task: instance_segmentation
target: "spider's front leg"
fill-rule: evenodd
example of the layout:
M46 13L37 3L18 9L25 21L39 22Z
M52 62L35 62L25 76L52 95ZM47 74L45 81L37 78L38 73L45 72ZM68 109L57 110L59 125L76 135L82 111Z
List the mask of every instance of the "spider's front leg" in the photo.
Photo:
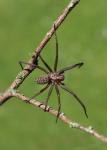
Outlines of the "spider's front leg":
M35 68L38 64L38 59L37 59L34 64L29 63L24 61L19 61L19 65L21 66L22 70L24 69L23 64L28 65L29 65Z
M63 68L57 72L60 74L64 73L64 72L78 67L78 68L82 67L84 63L82 62L76 64Z
M23 71L24 67L23 68L23 64L28 65L29 65L35 69L36 68L37 68L46 73L47 75L49 72L47 70L40 66L36 64L32 64L24 61L19 61L19 63ZM25 70L29 70L27 69L25 69Z
M57 71L58 59L58 41L56 31L56 27L54 23L54 26L55 36L56 48L56 53L54 66L54 71L56 72Z
M53 70L51 68L42 57L40 54L39 56L41 60L45 66L49 71L49 72L53 72Z

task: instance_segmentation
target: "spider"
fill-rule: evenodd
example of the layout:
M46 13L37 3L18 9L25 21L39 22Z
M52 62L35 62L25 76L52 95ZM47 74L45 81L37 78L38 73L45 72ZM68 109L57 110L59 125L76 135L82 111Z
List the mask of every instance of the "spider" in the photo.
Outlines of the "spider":
M45 85L42 89L33 96L30 100L37 96L41 94L48 89L49 89L48 91L48 95L47 95L45 103L45 107L44 111L47 111L47 107L48 101L50 97L54 87L55 87L56 92L58 101L58 112L56 120L57 121L59 117L61 108L60 95L59 87L60 88L61 88L67 92L71 95L79 102L82 107L87 118L88 118L88 117L85 105L83 103L77 95L71 90L67 87L63 81L64 81L64 74L65 72L75 68L78 67L79 69L82 65L83 67L83 62L78 63L61 69L59 70L57 70L58 62L58 41L56 32L56 28L54 24L55 37L56 49L56 54L55 58L54 67L52 68L47 64L40 54L39 53L39 57L42 62L45 66L47 68L44 68L40 66L37 64L33 64L27 63L23 61L21 61L19 62L21 66L22 70L23 68L22 63L25 64L31 65L32 67L37 68L41 70L47 74L47 76L43 76L39 77L36 79L35 78L35 82L38 84L42 84Z

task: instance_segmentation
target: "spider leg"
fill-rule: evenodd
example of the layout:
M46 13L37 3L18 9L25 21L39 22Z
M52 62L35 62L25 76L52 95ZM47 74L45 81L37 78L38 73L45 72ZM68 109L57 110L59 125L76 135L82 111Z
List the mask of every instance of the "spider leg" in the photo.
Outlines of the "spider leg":
M51 84L48 84L38 92L32 97L31 96L30 100L44 92L46 90L47 90L50 85Z
M81 62L76 64L75 64L64 68L58 71L60 73L58 74L64 73L64 72L72 69L78 67L79 68L85 63Z
M85 105L83 103L76 94L67 87L66 87L64 83L63 83L59 85L61 86L60 87L69 93L79 102L82 107L87 118L88 118L88 117Z
M52 92L54 84L53 83L50 87L47 98L46 97L45 107L44 111L47 111L47 104Z
M33 69L37 68L43 71L47 74L49 73L47 70L40 66L33 64L22 61L19 61L19 63L23 71L24 68L22 64L30 65L31 66L35 68Z
M22 70L24 69L24 68L22 64L23 64L23 61L19 61L19 64Z
M57 37L55 23L54 26L55 36L56 48L56 54L54 66L54 71L57 71L58 59L58 41Z
M60 98L60 94L59 89L57 85L55 85L55 87L58 99L58 112L56 120L57 123L60 113L61 105Z
M50 72L53 72L51 68L45 61L41 56L40 54L39 56L40 58L43 63Z

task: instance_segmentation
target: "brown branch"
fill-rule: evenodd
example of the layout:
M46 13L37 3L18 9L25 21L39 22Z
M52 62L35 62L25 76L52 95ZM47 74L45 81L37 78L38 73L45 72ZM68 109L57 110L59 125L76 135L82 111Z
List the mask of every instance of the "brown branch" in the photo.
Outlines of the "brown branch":
M89 134L93 136L99 140L105 143L107 143L107 137L100 134L90 126L88 127L86 127L78 123L73 121L66 116L65 117L64 113L60 113L59 119L66 124L69 125L70 128L76 128ZM16 97L21 100L28 103L33 105L34 106L42 109L43 110L45 109L45 105L42 103L38 101L33 99L29 101L30 98L23 95L19 93L14 93L14 95L12 96ZM58 111L57 111L52 108L51 107L47 106L47 112L52 115L56 117L57 117Z
M23 82L26 78L34 69L31 65L26 65L24 69L17 75L15 79L10 86L4 93L0 94L0 105L1 105L5 102L12 97L16 97L21 100L27 102L29 102L29 104L31 104L44 110L45 106L44 104L40 103L40 102L33 99L30 102L29 101L30 98L27 97L21 94L16 92L16 90ZM66 7L61 14L56 20L53 24L51 28L47 33L41 42L36 49L35 48L33 55L32 53L32 57L28 62L28 63L35 64L35 63L37 60L38 56L42 50L51 38L55 32L54 27L55 24L56 29L60 26L67 16L79 2L81 0L71 0L69 4ZM99 140L103 142L107 143L107 137L104 136L100 134L91 127L85 127L76 122L73 121L68 118L62 113L61 113L59 117L59 119L63 121L65 123L69 125L69 127L80 129L82 131L86 132L95 137ZM46 111L55 116L57 116L58 112L58 111L55 110L48 106Z
M12 93L11 92L7 90L6 92L0 94L0 105L1 105L6 102L6 101L12 97Z

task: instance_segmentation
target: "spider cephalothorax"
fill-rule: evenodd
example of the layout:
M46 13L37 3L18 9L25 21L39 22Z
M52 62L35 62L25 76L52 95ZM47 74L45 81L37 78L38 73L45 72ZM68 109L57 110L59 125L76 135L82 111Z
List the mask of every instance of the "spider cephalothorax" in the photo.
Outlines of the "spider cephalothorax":
M64 75L62 74L57 73L59 72L53 72L55 73L51 73L49 76L50 79L52 83L60 84L62 80L63 82L64 80Z
M83 64L83 62L78 63L61 69L59 70L57 70L58 60L58 42L56 34L56 33L55 31L56 47L56 55L55 59L54 68L52 69L45 61L41 56L40 54L39 57L41 61L42 61L46 68L46 69L42 67L37 64L31 64L24 62L21 61L20 64L23 69L22 64L22 63L30 65L35 68L37 68L41 70L47 74L47 76L38 77L35 81L37 84L45 84L44 88L43 88L38 92L30 99L32 99L37 96L41 94L43 92L49 88L48 95L46 99L45 106L45 112L47 109L47 104L53 89L54 86L57 94L58 100L58 109L57 120L60 114L61 105L60 98L60 93L59 89L60 87L67 92L73 96L80 104L83 108L84 112L86 116L87 117L88 117L85 106L78 96L65 85L66 84L61 81L64 81L64 73L69 70L73 69L77 67L80 68ZM54 30L56 30L55 28L55 24L54 26Z

